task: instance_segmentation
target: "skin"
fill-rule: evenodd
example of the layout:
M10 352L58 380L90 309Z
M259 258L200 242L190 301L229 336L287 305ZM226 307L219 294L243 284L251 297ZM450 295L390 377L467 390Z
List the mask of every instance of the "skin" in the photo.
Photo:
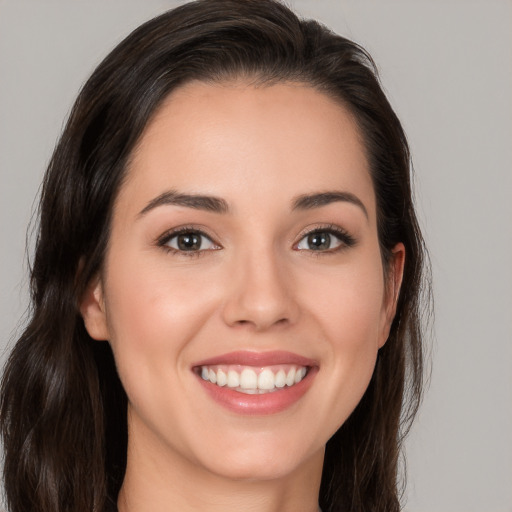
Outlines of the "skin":
M174 91L149 124L138 145L114 208L111 236L102 275L92 282L80 306L88 330L93 339L109 339L129 401L128 412L129 441L127 472L119 499L119 512L259 510L265 512L316 511L325 443L350 415L366 389L374 368L377 352L387 339L401 280L404 258L403 245L395 246L390 270L384 273L377 235L375 196L361 139L355 121L347 110L327 96L304 85L286 84L258 87L238 82L214 85L195 82ZM240 349L261 352L283 349L314 360L319 368L306 394L295 404L278 414L247 416L225 409L209 397L190 368L199 361ZM225 214L166 203L141 213L155 198L170 190L223 198L230 210ZM205 231L212 241L204 240L203 250L187 253L172 252L157 242L169 229L189 225ZM306 232L334 225L349 233L356 243L350 246L334 238L333 250L315 251L307 243ZM293 210L293 202L298 196L336 190L350 193L361 202L337 201L316 208Z

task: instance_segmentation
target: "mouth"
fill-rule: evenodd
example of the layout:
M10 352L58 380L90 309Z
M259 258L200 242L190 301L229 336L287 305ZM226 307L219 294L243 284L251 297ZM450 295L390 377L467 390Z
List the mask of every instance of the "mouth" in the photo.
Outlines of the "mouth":
M318 364L314 361L292 353L282 351L261 353L243 351L228 354L200 362L192 368L200 383L210 397L216 402L237 413L246 414L270 414L279 412L292 406L307 392L318 370Z
M211 383L219 387L226 387L235 391L248 394L264 394L273 392L286 387L291 387L302 381L309 371L309 367L294 365L282 365L256 367L237 365L204 365L196 368L196 370L203 380Z

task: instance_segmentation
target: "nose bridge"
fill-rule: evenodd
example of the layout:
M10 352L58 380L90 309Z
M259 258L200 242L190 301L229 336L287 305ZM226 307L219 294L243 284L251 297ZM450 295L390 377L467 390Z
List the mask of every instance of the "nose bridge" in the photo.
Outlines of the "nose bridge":
M272 245L268 244L255 250L249 247L236 257L237 262L230 277L229 295L225 305L224 314L226 322L231 325L251 324L256 330L263 330L277 324L292 323L295 319L297 311L297 306L294 301L290 276L286 269L286 264Z

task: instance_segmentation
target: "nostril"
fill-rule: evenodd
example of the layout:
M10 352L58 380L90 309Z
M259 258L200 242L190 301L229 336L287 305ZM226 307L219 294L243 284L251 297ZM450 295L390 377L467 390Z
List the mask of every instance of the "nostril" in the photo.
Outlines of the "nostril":
M233 326L244 327L250 326L257 330L266 329L272 326L276 327L277 326L286 326L289 322L289 318L282 318L275 321L263 322L254 321L242 319L236 321L232 324Z

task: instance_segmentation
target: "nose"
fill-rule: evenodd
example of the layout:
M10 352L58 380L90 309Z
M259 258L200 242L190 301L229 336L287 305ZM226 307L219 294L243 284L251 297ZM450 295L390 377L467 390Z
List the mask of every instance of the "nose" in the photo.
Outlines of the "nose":
M276 255L268 253L264 255L260 252L247 255L239 261L235 268L231 270L228 287L228 296L223 309L224 322L230 326L247 326L256 331L263 331L275 326L295 323L298 317L299 309L297 302L295 302L293 277Z

